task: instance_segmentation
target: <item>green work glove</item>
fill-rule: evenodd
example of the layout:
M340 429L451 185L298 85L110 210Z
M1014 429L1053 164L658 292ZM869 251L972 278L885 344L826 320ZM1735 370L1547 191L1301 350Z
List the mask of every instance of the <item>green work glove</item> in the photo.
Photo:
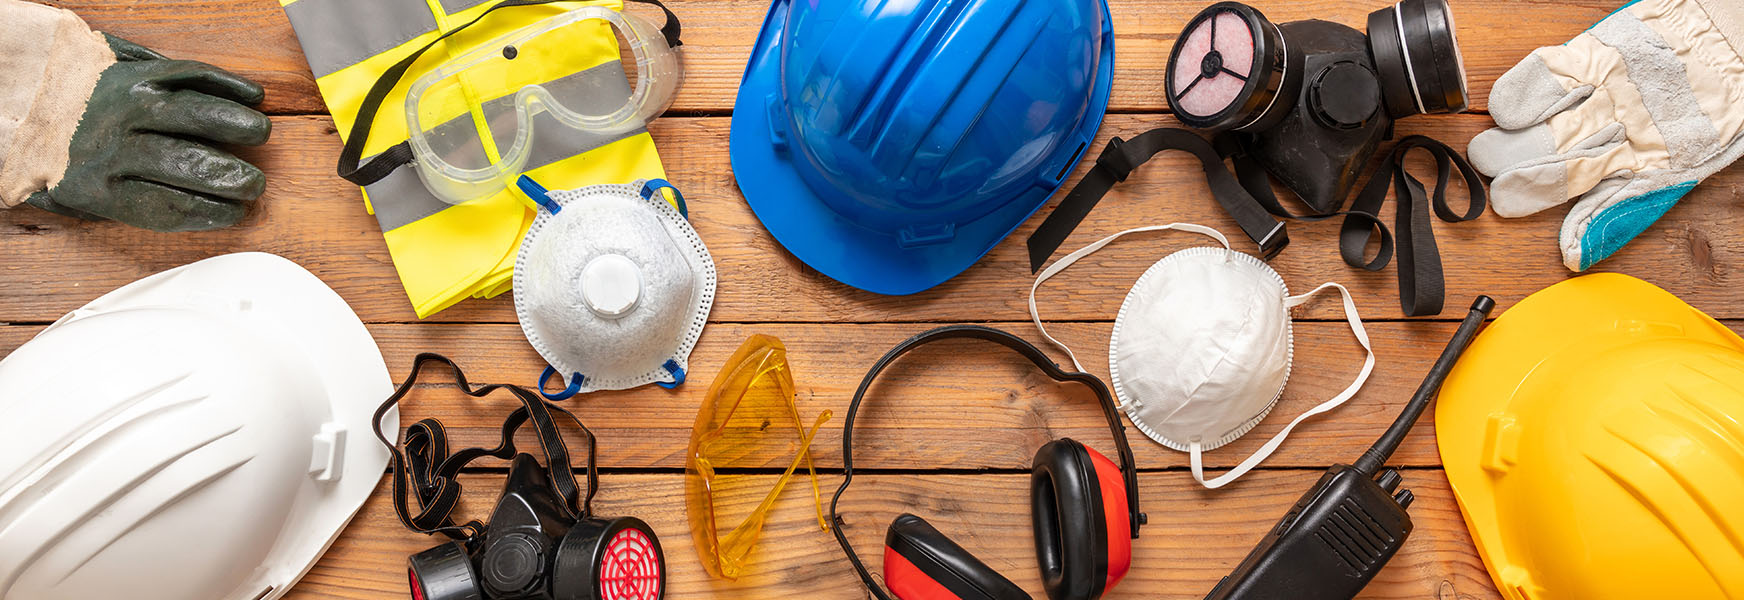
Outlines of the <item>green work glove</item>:
M44 210L90 219L112 219L135 226L162 232L208 230L237 224L264 190L264 175L258 168L218 148L214 144L260 145L268 139L271 125L267 117L250 107L263 100L263 88L246 79L201 62L174 60L124 40L107 35L108 42L118 61L101 72L68 146L69 165L57 185L31 194L25 201Z
M1744 156L1744 3L1739 0L1642 0L1629 4L1564 45L1539 48L1495 82L1489 107L1498 127L1477 135L1467 149L1474 167L1495 178L1491 190L1492 208L1502 217L1525 216L1575 200L1562 226L1559 243L1566 267L1578 272L1611 255L1654 223L1697 183Z

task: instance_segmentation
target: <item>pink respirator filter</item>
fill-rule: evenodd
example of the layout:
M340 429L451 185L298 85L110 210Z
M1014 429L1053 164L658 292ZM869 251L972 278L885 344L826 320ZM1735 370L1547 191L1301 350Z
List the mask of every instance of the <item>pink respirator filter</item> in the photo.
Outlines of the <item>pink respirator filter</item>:
M1255 46L1253 33L1246 22L1233 12L1220 12L1212 18L1199 22L1188 31L1176 52L1171 77L1178 94L1171 103L1176 110L1199 116L1212 116L1227 109L1238 99L1251 74Z
M1186 126L1207 130L1262 130L1274 124L1291 109L1293 102L1279 100L1281 95L1293 97L1291 85L1300 82L1301 53L1292 55L1287 51L1280 30L1255 9L1237 2L1219 2L1203 10L1190 21L1176 41L1167 67L1166 94L1177 116Z

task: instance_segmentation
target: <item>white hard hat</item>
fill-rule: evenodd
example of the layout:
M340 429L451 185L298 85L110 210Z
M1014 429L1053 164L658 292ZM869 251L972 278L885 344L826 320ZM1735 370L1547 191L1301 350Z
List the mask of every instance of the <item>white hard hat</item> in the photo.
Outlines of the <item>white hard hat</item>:
M281 597L317 561L381 479L389 453L371 437L373 410L392 390L385 364L367 329L341 298L312 274L286 259L259 252L216 257L154 275L115 290L62 318L0 362L0 551L0 599L272 600Z

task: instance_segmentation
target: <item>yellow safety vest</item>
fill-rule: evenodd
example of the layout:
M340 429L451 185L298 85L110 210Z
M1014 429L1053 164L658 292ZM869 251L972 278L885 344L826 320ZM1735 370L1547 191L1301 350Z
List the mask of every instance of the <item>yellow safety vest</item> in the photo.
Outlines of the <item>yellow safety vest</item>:
M490 197L453 206L432 195L409 164L378 181L362 188L366 209L376 216L400 279L419 318L427 317L468 297L490 298L509 290L516 251L535 213L509 189ZM494 4L494 0L281 0L341 137L350 131L365 97L383 71L442 35L471 21ZM565 132L536 142L525 173L550 189L571 189L590 185L666 177L654 145L645 128L607 138L583 132ZM581 6L596 5L622 10L622 0L598 0L509 7L490 13L480 22L441 41L419 58L384 102L373 123L364 150L364 162L408 138L404 107L407 90L418 77L476 46L546 18ZM594 65L579 71L528 65L530 82L600 90L618 96L601 101L621 104L632 90L621 64L617 40L610 26L603 24L575 43L576 56L595 59L569 63ZM519 89L480 89L472 110L489 100L506 101Z

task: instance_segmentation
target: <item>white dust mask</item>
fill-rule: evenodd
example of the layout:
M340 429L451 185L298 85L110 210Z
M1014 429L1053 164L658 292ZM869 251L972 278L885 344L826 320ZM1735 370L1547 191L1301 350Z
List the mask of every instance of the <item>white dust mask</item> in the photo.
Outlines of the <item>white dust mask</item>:
M512 280L517 316L528 341L550 365L540 383L556 373L568 386L561 392L545 394L554 400L596 390L626 389L652 383L672 387L684 381L688 357L705 324L716 289L716 272L712 257L682 211L667 203L660 191L669 188L681 208L683 197L665 181L591 186L573 190L547 192L523 176L519 185L541 206L520 247Z
M1083 370L1069 348L1048 334L1039 317L1034 294L1041 283L1123 235L1172 229L1213 236L1223 247L1201 247L1178 251L1154 263L1131 288L1116 319L1108 350L1112 387L1133 424L1152 439L1173 449L1190 453L1193 478L1210 489L1229 484L1269 456L1301 421L1337 407L1355 394L1371 373L1375 360L1370 343L1349 293L1341 284L1327 283L1306 294L1290 297L1280 276L1260 259L1230 249L1226 238L1213 228L1181 223L1132 229L1115 234L1067 255L1041 271L1031 288L1029 306L1033 322L1049 341L1067 352L1077 370ZM1289 376L1292 354L1292 328L1289 310L1327 288L1339 290L1352 332L1368 354L1360 373L1345 390L1300 415L1252 455L1224 475L1207 481L1203 475L1202 454L1238 439L1265 418L1279 399Z

